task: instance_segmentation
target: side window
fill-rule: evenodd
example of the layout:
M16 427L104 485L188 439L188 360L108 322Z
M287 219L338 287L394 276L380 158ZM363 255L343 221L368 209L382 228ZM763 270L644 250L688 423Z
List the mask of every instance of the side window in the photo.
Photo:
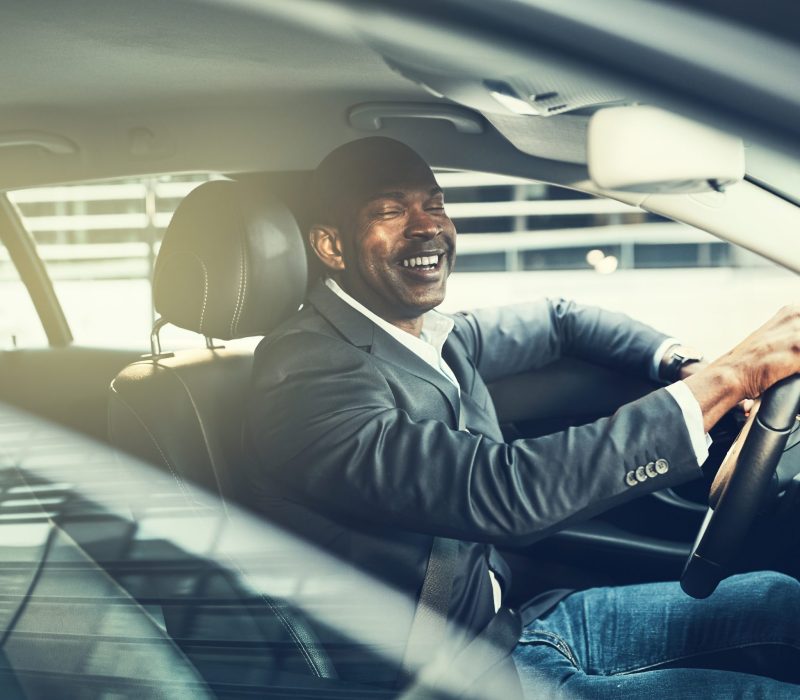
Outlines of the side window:
M456 270L449 283L444 311L523 301L545 296L561 296L629 314L685 341L702 347L710 358L729 349L780 307L800 297L800 277L764 259L695 228L613 201L542 183L478 172L441 172L436 175L445 192L446 209L459 231Z
M18 348L34 348L47 346L48 340L27 289L21 280L5 246L0 241L0 351Z
M146 350L149 346L149 336L155 315L152 303L151 280L154 261L163 234L179 201L196 186L217 176L210 174L194 174L131 179L68 186L36 188L11 192L8 197L19 208L24 224L33 235L40 255L45 263L77 344ZM174 347L202 344L204 340L192 334L168 327L162 335L165 344Z

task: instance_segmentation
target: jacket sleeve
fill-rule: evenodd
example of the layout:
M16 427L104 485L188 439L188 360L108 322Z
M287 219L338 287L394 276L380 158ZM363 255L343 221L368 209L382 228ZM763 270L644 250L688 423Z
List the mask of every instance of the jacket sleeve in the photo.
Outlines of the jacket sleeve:
M584 306L562 299L543 299L538 301L477 310L456 315L456 326L484 380L488 383L501 378L541 367L566 356L571 356L649 377L654 354L660 345L668 336L621 313L612 312L591 306Z
M258 458L252 466L254 479L278 479L308 505L330 515L472 541L523 544L540 537L576 518L586 518L631 498L677 484L700 475L679 408L665 390L659 390L620 409L614 416L552 435L506 444L450 428L446 423L434 420L415 421L397 406L390 387L369 354L339 340L315 333L294 332L265 343L257 353L248 424ZM631 486L626 481L626 473L657 459L668 460L669 471Z

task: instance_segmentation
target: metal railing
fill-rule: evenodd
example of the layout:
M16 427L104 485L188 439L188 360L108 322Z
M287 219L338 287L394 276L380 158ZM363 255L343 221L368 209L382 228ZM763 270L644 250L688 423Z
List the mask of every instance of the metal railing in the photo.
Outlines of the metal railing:
M440 172L437 177L444 190L506 186L511 192L503 201L473 201L449 203L446 210L456 223L471 221L471 228L481 227L481 219L509 220L508 231L482 231L459 236L459 256L505 254L507 270L521 269L521 254L530 251L620 246L627 249L627 266L633 265L632 245L651 245L705 244L718 241L714 237L687 226L670 222L618 223L627 214L645 215L641 210L616 201L594 198L554 199L529 198L533 189L543 194L546 186L515 177L473 172ZM116 242L40 242L38 248L43 259L69 277L98 275L104 276L102 262L112 263L106 273L116 278L127 275L139 278L151 272L161 236L168 225L178 201L202 181L161 181L151 178L140 182L92 184L31 189L9 192L8 198L20 208L25 225L34 234L64 234L98 232L126 232L138 239ZM532 230L528 222L531 217L588 217L587 225ZM65 210L81 208L98 202L119 204L120 212L92 213ZM32 213L34 207L60 210L55 213Z

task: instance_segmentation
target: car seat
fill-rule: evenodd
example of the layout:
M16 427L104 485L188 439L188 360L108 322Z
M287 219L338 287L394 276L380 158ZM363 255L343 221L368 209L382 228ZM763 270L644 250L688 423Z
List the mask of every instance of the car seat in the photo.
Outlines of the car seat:
M197 187L180 204L167 230L156 262L153 287L155 308L160 315L151 335L152 354L124 368L110 384L109 433L114 446L169 471L179 485L193 482L219 494L222 509L238 488L236 473L246 457L242 445L244 412L252 364L252 350L226 348L216 341L262 335L299 308L305 293L307 269L303 243L293 215L280 203L241 183L220 179ZM235 627L241 626L241 639L253 644L253 620L262 630L264 649L280 648L282 667L321 678L336 678L336 671L304 616L284 601L264 600L261 611L239 615L231 608L222 616L217 609L197 603L175 615L176 606L164 608L167 627L192 659L191 649L236 637ZM164 353L160 346L159 331L166 322L205 335L207 348ZM235 600L239 594L216 591L213 598ZM214 587L227 586L225 576L214 576ZM162 597L178 599L178 594L168 590L159 592Z
M300 307L306 288L306 257L300 233L291 213L282 204L236 181L224 180L207 182L190 193L178 207L167 230L156 261L153 285L154 305L160 315L151 334L151 355L124 368L111 383L109 407L109 432L112 443L127 452L169 470L178 482L191 481L218 492L223 499L230 498L235 490L235 465L242 460L242 416L252 365L252 350L228 348L214 341L263 335ZM158 331L168 323L206 336L206 348L171 352L161 351Z

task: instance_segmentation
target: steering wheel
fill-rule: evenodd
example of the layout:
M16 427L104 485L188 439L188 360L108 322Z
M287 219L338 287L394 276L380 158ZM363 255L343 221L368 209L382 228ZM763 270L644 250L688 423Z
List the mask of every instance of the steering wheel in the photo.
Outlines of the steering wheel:
M709 498L710 505L680 579L682 590L694 598L707 598L727 574L727 569L770 490L776 469L800 410L800 374L796 374L775 384L764 393L760 402L751 412L747 421L726 456L713 482Z

